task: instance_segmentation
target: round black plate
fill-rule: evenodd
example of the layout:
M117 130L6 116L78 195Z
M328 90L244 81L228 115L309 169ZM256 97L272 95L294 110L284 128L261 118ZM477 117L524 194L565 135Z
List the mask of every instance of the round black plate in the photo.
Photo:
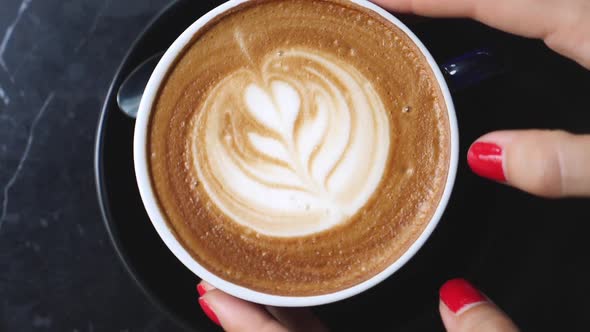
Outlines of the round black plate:
M588 265L586 255L590 250L587 239L590 229L590 211L587 200L545 201L478 178L471 174L465 164L464 155L471 141L487 131L500 128L543 127L559 127L577 131L590 131L590 113L582 111L588 107L585 99L590 88L590 77L586 71L550 52L541 43L527 41L494 31L475 23L459 20L417 20L403 17L439 61L473 48L492 45L506 50L512 67L509 74L471 89L455 97L461 133L461 159L454 193L441 223L429 241L409 263L388 280L363 294L341 302L313 308L334 331L378 330L399 331L432 331L443 330L438 315L438 287L449 278L461 276L471 279L510 314L526 330L564 330L569 327L589 326L585 313L590 309L588 303L590 272L580 266ZM164 9L136 40L117 72L105 101L97 135L96 154L96 173L99 198L105 222L117 252L132 277L152 301L186 329L200 331L215 329L198 308L195 288L198 278L185 268L163 244L149 221L140 199L135 180L132 156L133 121L119 112L115 99L119 85L135 66L153 54L166 49L180 33L200 16L217 5L219 1L200 1L180 0Z

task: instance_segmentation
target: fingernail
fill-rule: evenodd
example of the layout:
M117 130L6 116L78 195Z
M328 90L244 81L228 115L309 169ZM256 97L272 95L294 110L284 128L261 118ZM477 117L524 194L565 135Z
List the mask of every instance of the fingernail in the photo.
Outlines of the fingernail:
M487 302L486 297L481 294L478 290L467 281L464 279L458 278L447 281L441 288L439 292L440 298L449 309L455 314L459 314L476 305Z
M473 172L480 176L493 180L505 183L506 179L503 168L503 152L501 147L497 144L485 142L475 142L470 148L468 152L468 163Z
M199 298L199 303L203 311L209 318L212 321L216 324L220 326L221 326L219 320L216 315L208 304L205 300L204 298Z
M199 283L197 286L197 291L199 295L200 296L204 296L207 291L207 290L203 284Z

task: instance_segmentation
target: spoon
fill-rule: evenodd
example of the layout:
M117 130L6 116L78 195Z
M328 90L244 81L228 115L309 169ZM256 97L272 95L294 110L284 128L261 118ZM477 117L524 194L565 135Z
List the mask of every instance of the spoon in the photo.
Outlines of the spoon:
M127 77L120 86L117 95L117 103L121 111L128 116L135 119L137 115L140 101L148 81L157 64L164 53L161 52L149 57L135 68Z

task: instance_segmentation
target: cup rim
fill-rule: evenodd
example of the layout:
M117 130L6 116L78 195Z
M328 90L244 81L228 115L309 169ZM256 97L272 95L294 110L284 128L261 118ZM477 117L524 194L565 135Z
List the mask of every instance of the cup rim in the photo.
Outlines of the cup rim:
M349 0L354 3L375 12L395 25L412 40L426 59L438 83L445 101L450 131L450 155L445 187L436 209L423 231L403 254L395 261L380 272L368 279L345 289L326 294L307 296L289 296L270 294L257 291L229 282L207 270L193 258L176 238L168 226L156 198L150 178L146 146L151 109L161 84L171 66L182 51L190 42L195 33L214 18L232 8L251 0L230 0L213 9L190 25L172 44L166 51L152 74L142 96L135 125L133 144L133 151L136 180L142 201L152 224L168 248L189 270L215 287L229 294L245 300L265 305L288 307L300 307L320 305L334 302L348 298L363 292L375 286L393 274L408 262L421 248L437 226L450 198L455 181L458 163L459 135L454 105L448 86L438 65L428 50L413 32L395 16L371 2L363 0Z

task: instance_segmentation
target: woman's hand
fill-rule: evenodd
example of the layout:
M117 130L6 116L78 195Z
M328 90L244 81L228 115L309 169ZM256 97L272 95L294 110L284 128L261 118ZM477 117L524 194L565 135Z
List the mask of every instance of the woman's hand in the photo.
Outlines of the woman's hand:
M541 39L551 48L557 52L574 60L586 68L590 70L590 1L584 0L371 0L374 2L392 11L435 17L460 17L471 18L504 31L527 37Z
M573 196L590 198L590 135L574 135L561 131L526 130L522 131L498 131L484 135L473 144L468 153L468 162L473 171L478 175L513 186L536 195L553 198ZM498 29L528 37L543 39L550 48L590 69L590 0L372 0L380 5L394 11L412 13L425 16L473 18ZM306 309L267 308L232 297L203 282L198 287L200 297L199 302L207 315L229 332L238 331L272 332L287 331L324 331L325 327ZM513 332L518 330L512 321L484 295L464 279L453 279L441 286L439 310L444 324L449 332Z

